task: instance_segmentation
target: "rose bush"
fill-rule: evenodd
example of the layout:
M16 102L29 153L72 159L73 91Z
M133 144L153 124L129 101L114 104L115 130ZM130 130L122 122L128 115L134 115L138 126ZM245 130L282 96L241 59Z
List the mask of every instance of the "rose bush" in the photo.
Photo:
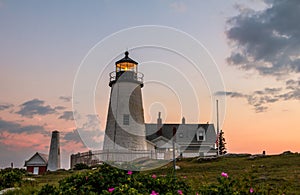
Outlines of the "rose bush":
M40 195L47 194L93 194L116 195L128 194L131 195L178 195L194 194L193 195L199 194L208 195L206 194L215 195L230 195L253 194L286 194L285 189L280 186L280 189L275 186L257 184L257 179L251 174L242 174L235 178L231 177L230 173L222 172L217 178L217 183L210 183L203 185L197 189L192 189L190 184L188 183L189 179L185 176L179 177L176 180L173 175L148 174L144 173L121 170L105 164L94 170L88 170L74 174L64 179L60 180L58 186L45 185L36 193Z
M49 185L44 185L38 194L111 194L115 195L128 194L135 195L156 193L161 195L166 194L188 194L192 193L191 188L186 181L180 179L176 179L172 176L154 176L151 174L145 174L137 172L127 171L122 170L112 167L105 164L101 166L94 170L78 173L59 181L59 186L57 187Z

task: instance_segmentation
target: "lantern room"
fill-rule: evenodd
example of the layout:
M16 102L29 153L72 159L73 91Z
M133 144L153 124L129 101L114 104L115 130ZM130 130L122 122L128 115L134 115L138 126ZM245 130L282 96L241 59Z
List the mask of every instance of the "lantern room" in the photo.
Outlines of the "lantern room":
M127 50L125 53L125 57L115 63L116 65L116 72L129 71L138 72L137 69L137 65L138 63L133 60L132 59L128 57L129 53Z
M110 73L110 81L109 85L111 88L113 84L117 82L121 82L123 81L130 82L134 82L140 84L142 87L143 85L143 74L138 72L138 63L130 58L127 56L129 56L129 52L127 50L125 53L125 57L115 62L115 71Z

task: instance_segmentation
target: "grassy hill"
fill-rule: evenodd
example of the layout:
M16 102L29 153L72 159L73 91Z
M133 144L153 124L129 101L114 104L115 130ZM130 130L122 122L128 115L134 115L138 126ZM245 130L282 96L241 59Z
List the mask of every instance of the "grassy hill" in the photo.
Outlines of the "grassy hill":
M244 182L252 182L251 185L260 186L268 186L268 188L274 188L279 189L285 192L285 194L300 194L300 154L296 154L286 153L286 154L267 156L229 156L212 159L195 158L183 159L178 159L176 163L180 168L180 169L176 171L176 177L185 180L196 190L202 187L218 183L217 177L218 179L223 171L228 174L230 179L238 180ZM37 189L46 184L51 184L58 185L58 181L62 179L77 173L89 171L90 170L72 171L73 170L66 171L63 170L59 171L53 172L40 176L29 176L36 181L32 183L28 182L20 188L22 193L30 193L30 188L34 188ZM173 174L172 163L167 164L167 165L155 170L147 171L141 173L150 174L154 174L158 176L169 174Z
M202 185L205 185L217 182L217 178L222 172L226 172L230 177L238 179L246 176L253 178L256 184L267 185L275 187L286 188L292 194L300 194L300 154L291 154L287 153L287 154L268 156L259 156L255 157L251 156L242 156L222 157L210 160L206 160L199 158L184 159L178 160L176 164L181 168L175 172L178 177L186 177L194 188L198 188ZM172 164L170 164L165 167L154 171L157 174L164 174L167 170L171 171Z

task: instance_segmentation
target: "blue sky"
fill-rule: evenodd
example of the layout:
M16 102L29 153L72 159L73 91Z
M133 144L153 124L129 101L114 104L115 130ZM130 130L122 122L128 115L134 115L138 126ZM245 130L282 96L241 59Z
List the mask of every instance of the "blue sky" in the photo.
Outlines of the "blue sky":
M141 25L158 25L171 27L187 33L195 38L207 48L221 71L226 89L215 95L227 95L227 101L220 104L228 106L221 113L225 121L222 125L228 142L229 152L246 152L257 153L265 150L276 153L286 150L299 150L299 143L295 138L299 129L297 123L299 112L299 65L297 60L299 56L298 32L300 31L297 18L299 10L297 1L261 1L257 0L245 1L229 0L225 1L167 0L141 1L112 1L108 0L96 1L32 1L0 0L0 104L0 167L9 166L12 160L18 166L22 166L23 162L37 151L47 153L50 140L50 132L58 128L62 133L63 166L68 167L69 153L88 150L79 140L75 130L79 128L72 119L72 104L71 99L74 79L79 66L91 48L104 38L120 30ZM98 123L91 122L94 116L88 115L85 126L99 131L103 130L103 124L100 128ZM107 94L97 104L99 113L106 115ZM205 114L201 114L199 121L191 122L205 122L210 119L209 113L213 112L204 106ZM134 50L132 56L136 59L142 59L150 56ZM102 133L96 133L94 139L95 143L101 142ZM178 117L168 116L166 122L177 121ZM245 145L245 137L253 141ZM148 116L147 120L155 120L155 116ZM207 99L201 99L202 104L207 104ZM267 20L273 15L276 20ZM34 129L25 133L23 129ZM104 82L105 90L110 90ZM103 116L100 123L105 123ZM281 131L288 131L283 136ZM18 154L12 157L11 152ZM273 137L269 135L277 131ZM145 94L150 94L145 88ZM147 113L153 113L146 108ZM35 131L40 127L40 132Z

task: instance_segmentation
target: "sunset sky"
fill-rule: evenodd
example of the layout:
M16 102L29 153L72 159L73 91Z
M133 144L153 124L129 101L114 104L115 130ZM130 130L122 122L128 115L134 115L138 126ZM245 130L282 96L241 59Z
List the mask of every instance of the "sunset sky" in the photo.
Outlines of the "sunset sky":
M128 49L132 58L139 62L139 70L145 74L143 93L146 123L155 122L158 110L162 112L164 123L179 123L183 115L188 123L216 123L215 100L219 99L220 109L220 126L225 133L228 153L262 153L263 149L268 154L276 154L288 150L295 152L300 152L300 129L299 125L300 107L300 2L296 0L225 0L198 1L194 0L114 1L107 0L97 1L34 1L0 0L0 167L8 167L12 161L19 168L36 152L48 153L51 131L58 129L61 133L62 168L69 168L69 154L95 149L101 149L109 98L109 72L114 71L114 62L123 57L123 52ZM146 47L133 48L132 42L138 41L161 42L160 48ZM204 61L196 63L199 72L193 70L192 64L187 60L197 56ZM154 29L154 34L163 29L168 30L153 37L147 35L149 29ZM174 47L172 52L162 47L164 41ZM95 78L93 85L82 83L81 78L86 81L90 78ZM198 50L187 41L192 40L203 48ZM85 90L94 90L93 96L89 97ZM82 141L79 136L80 132L85 132ZM91 105L80 104L83 99ZM103 52L100 47L109 44ZM177 32L184 37L177 39ZM99 66L88 69L94 64Z

